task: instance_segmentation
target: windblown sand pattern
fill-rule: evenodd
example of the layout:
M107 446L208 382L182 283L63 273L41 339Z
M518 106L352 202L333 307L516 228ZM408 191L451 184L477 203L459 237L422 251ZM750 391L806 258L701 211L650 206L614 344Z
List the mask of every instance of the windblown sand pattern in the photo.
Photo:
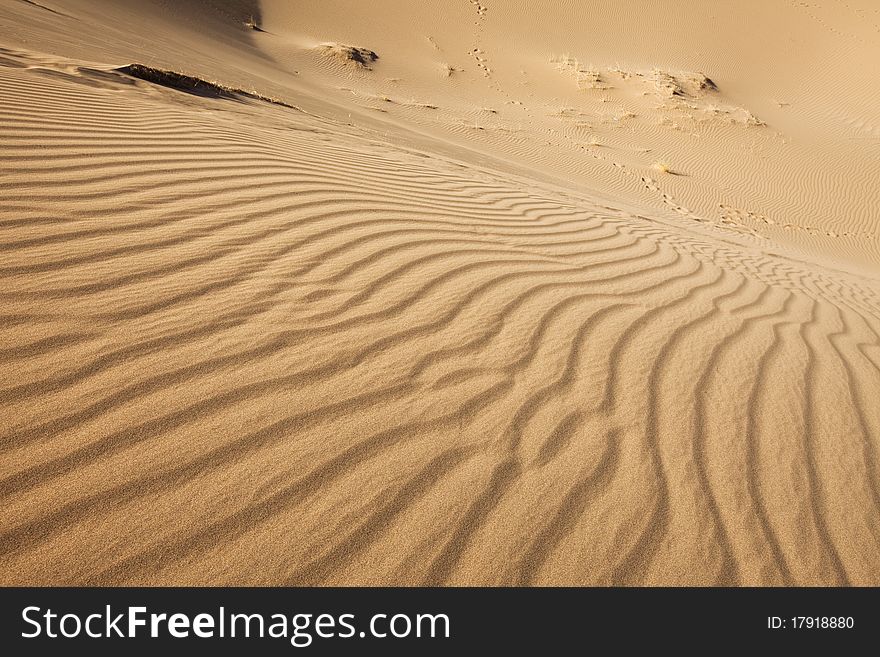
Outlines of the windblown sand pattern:
M2 584L880 584L880 403L880 293L877 280L781 254L733 233L642 214L492 161L414 148L375 131L254 99L201 98L36 54L6 49L0 62L0 556Z

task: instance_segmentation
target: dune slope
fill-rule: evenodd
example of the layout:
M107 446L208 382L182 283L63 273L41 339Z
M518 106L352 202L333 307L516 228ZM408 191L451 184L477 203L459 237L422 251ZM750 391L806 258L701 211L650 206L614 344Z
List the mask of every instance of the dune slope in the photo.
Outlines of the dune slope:
M388 68L421 65L402 43L370 43L358 20L302 8L307 37L285 35L287 3L214 3L193 1L172 17L161 3L118 3L107 12L126 13L130 26L156 25L179 51L111 35L95 46L71 44L66 20L102 27L93 2L0 3L0 19L18 24L29 43L0 42L0 345L0 581L4 584L880 584L880 300L873 242L855 233L876 230L875 189L854 195L813 234L747 219L733 226L700 211L733 161L673 183L696 202L683 213L675 195L646 188L675 177L655 168L656 152L616 167L542 138L551 123L524 120L523 136L504 134L505 109L468 116L461 106L513 91L516 72L478 61L454 63L449 78L472 76L447 95L361 100ZM243 94L197 95L136 78L116 69L136 62L218 82ZM697 172L732 143L778 139L745 119L710 124L700 139L718 142L691 155ZM715 91L678 71L671 82L657 73L621 77L614 88L638 101L675 83L693 106ZM491 34L491 6L463 2L450 13ZM354 61L314 49L328 41L376 51L377 60ZM621 143L679 143L655 127L635 127ZM770 184L758 193L784 209L791 190ZM547 80L590 81L577 63L574 73L550 67ZM714 100L736 116L747 104L724 95ZM814 178L805 188L845 198ZM733 195L747 195L749 180L730 183ZM428 74L405 94L430 89ZM834 221L849 225L850 237L836 235ZM254 14L263 33L241 27Z

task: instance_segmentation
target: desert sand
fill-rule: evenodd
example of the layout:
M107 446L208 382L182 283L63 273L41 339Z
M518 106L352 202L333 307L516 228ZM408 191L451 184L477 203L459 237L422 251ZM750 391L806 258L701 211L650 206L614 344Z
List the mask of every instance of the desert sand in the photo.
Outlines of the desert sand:
M285 0L0 0L0 584L880 585L880 6L872 0L777 2L466 0L444 2Z

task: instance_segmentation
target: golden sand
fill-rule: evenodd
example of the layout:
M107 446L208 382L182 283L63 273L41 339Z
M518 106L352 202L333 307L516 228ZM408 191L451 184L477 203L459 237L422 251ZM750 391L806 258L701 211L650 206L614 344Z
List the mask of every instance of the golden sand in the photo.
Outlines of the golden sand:
M369 2L0 0L0 582L8 584L880 584L880 77L880 8L871 0L846 3L558 2ZM117 70L134 63L219 85L224 93L190 93Z

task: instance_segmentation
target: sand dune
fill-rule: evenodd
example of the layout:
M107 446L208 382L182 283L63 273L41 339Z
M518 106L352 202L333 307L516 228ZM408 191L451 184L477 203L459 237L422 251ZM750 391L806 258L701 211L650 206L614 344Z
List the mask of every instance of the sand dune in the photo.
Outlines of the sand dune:
M826 80L880 47L879 16L870 3L853 4L862 20L845 23L821 2L775 10L766 31L786 22L848 45L839 58L788 72L819 90L771 110L767 77L744 72L760 55L713 44L702 8L678 6L704 62L678 42L661 58L648 47L668 24L612 59L613 31L646 17L607 15L590 52L569 55L576 29L547 6L547 31L515 42L529 9L515 2L458 3L438 22L439 8L398 3L163 3L0 2L0 314L0 581L4 584L880 584L880 291L877 274L878 165L873 137L880 118L854 108L879 92L856 71L847 81L856 98L830 99ZM133 62L190 76L234 91L196 95L126 74ZM725 30L750 19L738 4L714 22ZM360 14L369 10L391 17L379 27Z

